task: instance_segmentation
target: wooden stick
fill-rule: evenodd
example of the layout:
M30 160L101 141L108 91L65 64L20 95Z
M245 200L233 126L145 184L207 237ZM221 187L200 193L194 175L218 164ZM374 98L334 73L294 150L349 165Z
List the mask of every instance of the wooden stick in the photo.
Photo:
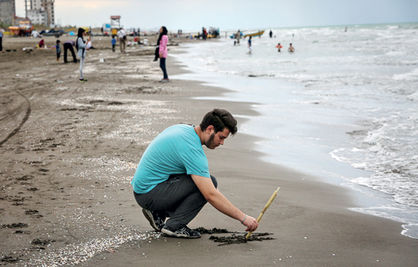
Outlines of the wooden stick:
M263 209L259 215L257 219L257 222L260 222L262 217L277 195L278 192L280 188L279 186L273 193L270 198L267 202ZM252 232L253 231L249 232L248 232L246 236L245 235L246 240L251 236Z

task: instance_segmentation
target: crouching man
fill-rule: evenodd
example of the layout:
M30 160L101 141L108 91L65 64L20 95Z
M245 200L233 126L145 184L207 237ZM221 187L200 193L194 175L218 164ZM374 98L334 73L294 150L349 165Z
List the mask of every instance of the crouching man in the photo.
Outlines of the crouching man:
M237 121L228 111L221 109L215 109L206 114L198 127L184 124L175 125L167 128L154 139L144 152L132 181L135 199L142 208L143 213L154 229L172 237L193 238L200 238L200 233L187 227L188 223L196 216L207 202L221 212L239 221L246 227L246 231L254 231L259 226L255 218L247 215L231 203L217 188L217 180L209 173L208 162L202 146L212 149L224 144L225 139L237 132Z

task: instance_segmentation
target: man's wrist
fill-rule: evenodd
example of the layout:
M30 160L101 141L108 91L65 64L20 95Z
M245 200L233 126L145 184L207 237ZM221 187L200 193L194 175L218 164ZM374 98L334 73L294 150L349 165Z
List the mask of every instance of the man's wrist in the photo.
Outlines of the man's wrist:
M246 220L248 216L245 214L244 215L244 216L242 220L241 219L241 224L245 224L244 223Z

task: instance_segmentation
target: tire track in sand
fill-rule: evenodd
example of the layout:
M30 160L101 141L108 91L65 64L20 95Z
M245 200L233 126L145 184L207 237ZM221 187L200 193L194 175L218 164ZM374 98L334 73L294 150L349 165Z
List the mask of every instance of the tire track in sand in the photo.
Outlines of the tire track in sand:
M18 90L14 91L14 92L18 94L22 97L23 97L25 101L27 104L25 115L19 125L10 132L4 139L0 141L0 146L1 146L17 133L28 119L31 113L31 104L28 98L24 95Z

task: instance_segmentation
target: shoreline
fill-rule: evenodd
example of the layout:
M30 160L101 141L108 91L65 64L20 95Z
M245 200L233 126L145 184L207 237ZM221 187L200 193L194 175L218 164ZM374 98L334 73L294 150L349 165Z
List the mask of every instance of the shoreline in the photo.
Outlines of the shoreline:
M368 185L354 181L364 177L373 177L373 171L356 168L348 162L336 158L335 151L341 150L354 145L349 137L350 133L362 131L363 127L358 124L358 118L345 116L338 118L322 116L324 121L331 118L335 131L324 123L312 123L308 120L303 121L298 119L293 106L300 107L299 112L310 118L306 110L316 112L312 107L321 108L320 114L334 111L322 106L319 100L309 107L293 104L286 99L295 98L295 103L314 102L311 98L303 98L299 95L292 96L291 91L303 91L297 84L280 79L263 78L263 74L258 75L242 75L258 71L250 68L238 68L241 75L229 75L230 67L223 68L218 62L227 62L219 57L213 57L207 51L214 52L213 48L209 45L200 48L203 56L209 56L209 62L216 62L209 64L204 64L201 69L197 63L190 63L189 70L197 69L193 73L180 76L178 79L200 81L204 81L205 85L224 87L230 89L226 95L214 97L200 97L199 99L234 101L260 101L256 104L251 103L262 116L258 118L251 118L245 126L247 133L264 137L258 143L258 150L266 153L261 160L296 170L300 170L309 175L316 177L320 181L339 186L351 192L351 196L357 212L390 219L402 223L399 233L418 240L416 225L417 209L404 203L398 203L393 199L392 194L377 190ZM192 61L196 53L196 49L191 44L186 44L186 48L191 50L190 55L186 59L179 58L182 63ZM222 46L214 46L218 49L236 56L235 48L226 49ZM269 131L265 125L279 128L283 125L283 130L275 130ZM281 113L288 113L291 118L295 117L297 122L292 122ZM270 95L284 100L269 100L265 97ZM313 133L301 134L296 131L301 130ZM277 115L279 123L269 123L274 120ZM273 106L280 106L283 110L275 110ZM310 139L305 144L301 137ZM257 64L249 59L247 64ZM318 113L311 117L318 120ZM237 62L233 61L231 66L237 66ZM288 150L284 149L287 145L292 147ZM275 92L275 89L280 89L280 93ZM292 134L298 136L293 139ZM215 71L216 66L220 71ZM256 127L261 127L261 131ZM205 71L207 67L209 71Z
M62 76L54 81L55 74L27 67L22 74L29 81L5 77L6 88L26 88L23 93L31 100L32 113L20 131L1 147L3 158L1 201L2 225L20 222L29 224L21 230L31 232L18 235L9 228L0 229L3 241L2 253L13 247L28 249L31 260L23 259L22 264L58 263L71 264L115 266L134 265L160 266L164 264L187 266L195 265L191 255L203 266L222 265L240 265L244 266L286 264L301 266L393 265L414 266L418 258L416 254L418 242L395 233L400 223L352 212L342 208L349 205L347 194L341 188L313 181L308 176L263 162L258 158L261 154L253 150L257 138L239 133L226 141L224 146L214 151L206 150L211 171L218 180L220 190L240 209L256 217L275 187L282 186L278 196L263 218L258 231L271 232L276 239L221 247L204 236L197 240L186 240L161 237L152 230L132 195L130 180L142 153L151 139L163 129L175 123L198 123L206 112L216 106L225 107L233 114L256 115L247 103L190 99L196 96L222 94L225 89L205 86L197 82L173 80L164 86L157 82L161 75L157 63L152 63L153 48L148 55L141 49L129 51L127 55L113 54L109 51L97 50L87 55L86 74L90 82L81 85L76 81L77 65L49 65ZM189 226L217 227L235 231L243 231L240 224L207 205ZM182 72L178 65L169 60L169 75ZM36 238L51 242L42 249L37 245L30 245ZM28 210L37 210L42 217L23 215ZM103 56L111 66L98 63ZM238 117L239 125L246 118ZM54 59L52 54L46 60ZM78 250L70 249L80 245Z

